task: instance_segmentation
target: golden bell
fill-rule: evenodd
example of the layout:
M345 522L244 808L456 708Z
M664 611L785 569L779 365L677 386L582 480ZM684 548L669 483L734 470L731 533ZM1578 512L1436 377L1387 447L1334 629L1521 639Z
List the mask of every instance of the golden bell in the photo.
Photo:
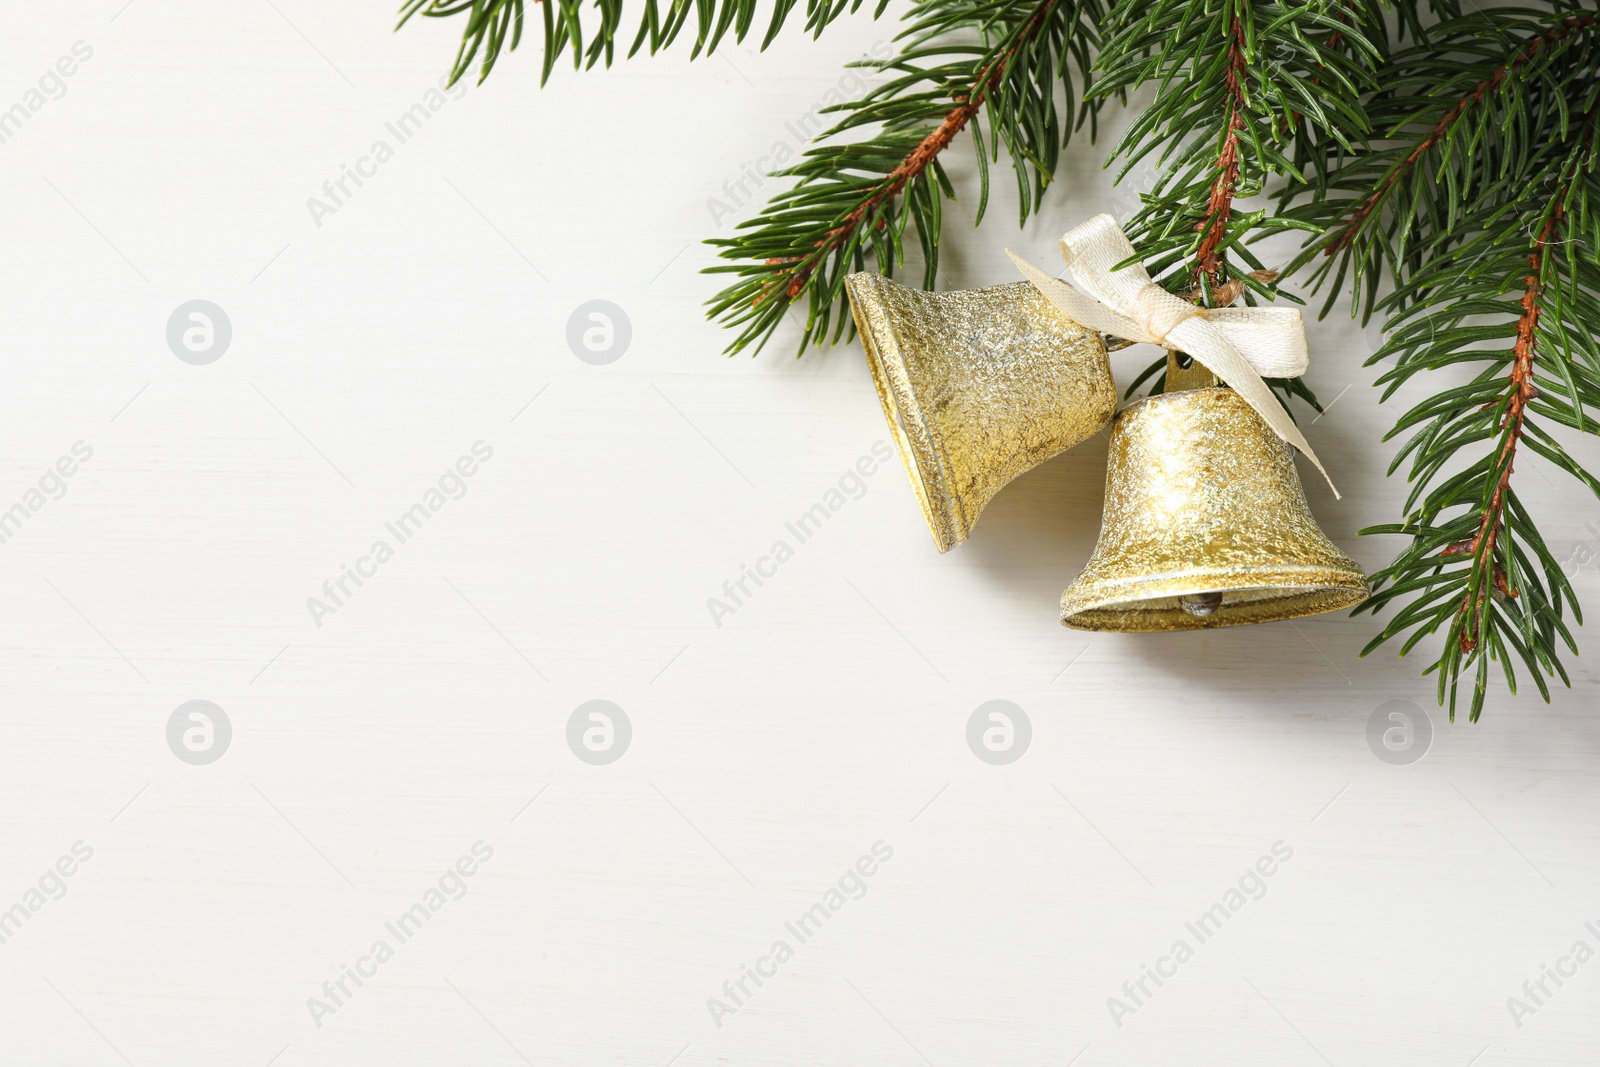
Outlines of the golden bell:
M1229 389L1210 387L1154 395L1128 406L1116 416L1111 437L1102 529L1090 561L1062 596L1061 623L1082 630L1130 632L1173 631L1288 619L1352 607L1369 597L1364 571L1325 536L1311 515L1289 449L1239 395Z
M884 411L938 550L944 553L967 538L987 502L1013 478L1084 440L1111 422L1117 397L1101 335L1071 321L1026 281L989 288L938 293L911 289L873 273L856 273L845 279L855 319Z

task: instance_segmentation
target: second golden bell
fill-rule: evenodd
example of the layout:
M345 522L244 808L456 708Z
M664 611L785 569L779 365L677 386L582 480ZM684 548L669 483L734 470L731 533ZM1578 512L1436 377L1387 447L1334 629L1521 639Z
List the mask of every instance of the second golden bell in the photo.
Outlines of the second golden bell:
M1062 596L1061 623L1076 629L1128 632L1162 632L1281 620L1354 607L1370 595L1362 568L1328 539L1310 513L1290 450L1237 394L1226 388L1202 387L1155 395L1133 403L1117 415L1111 438L1102 529L1091 560Z

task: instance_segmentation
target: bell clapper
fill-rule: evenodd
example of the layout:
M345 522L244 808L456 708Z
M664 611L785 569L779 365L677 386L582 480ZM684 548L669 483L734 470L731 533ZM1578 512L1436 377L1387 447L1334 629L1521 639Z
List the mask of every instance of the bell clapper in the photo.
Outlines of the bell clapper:
M1183 611L1192 616L1199 617L1206 617L1215 612L1221 606L1223 595L1220 591L1208 593L1180 596L1179 604Z

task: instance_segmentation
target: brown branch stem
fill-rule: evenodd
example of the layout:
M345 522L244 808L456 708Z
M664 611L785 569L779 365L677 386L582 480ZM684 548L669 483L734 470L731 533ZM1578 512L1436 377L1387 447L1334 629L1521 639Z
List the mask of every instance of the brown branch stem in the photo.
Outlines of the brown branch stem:
M1493 559L1496 542L1504 521L1505 499L1513 469L1517 449L1524 433L1527 407L1538 391L1535 385L1536 335L1541 310L1542 278L1546 251L1554 237L1564 211L1562 200L1571 176L1560 188L1530 252L1513 349L1513 358L1508 380L1512 388L1502 420L1503 442L1498 455L1501 471L1472 539L1446 547L1440 555L1472 554L1474 569L1491 566L1491 580L1500 594L1515 598L1519 593L1508 585L1504 570ZM1480 605L1491 590L1481 588L1465 597L1459 610L1470 617L1460 634L1462 652L1471 653L1479 636L1470 616L1476 602Z
M932 131L889 173L871 187L871 191L803 256L771 258L766 261L769 265L794 263L789 270L778 273L773 282L754 298L751 305L756 305L781 290L787 300L793 301L804 288L817 265L846 241L878 207L898 196L907 184L922 174L982 109L987 95L1008 71L1019 48L1037 35L1051 11L1059 4L1061 0L1042 0L1011 43L979 75L965 98L947 113L940 125Z
M1440 556L1471 555L1474 570L1490 567L1490 580L1498 594L1515 599L1519 591L1510 585L1504 568L1492 558L1504 521L1505 503L1519 443L1524 435L1528 404L1539 394L1535 381L1537 354L1537 330L1542 309L1543 280L1547 251L1559 237L1558 231L1565 214L1565 204L1583 157L1593 144L1600 107L1599 101L1581 119L1583 136L1561 173L1546 208L1545 218L1531 246L1512 352L1512 365L1507 377L1511 390L1501 424L1504 439L1499 452L1500 472L1473 537L1443 548ZM1471 653L1479 638L1470 614L1492 591L1480 587L1475 598L1470 589L1458 610L1469 617L1460 634L1462 652Z
M1226 236L1241 171L1240 148L1240 133L1244 128L1247 102L1243 82L1248 70L1242 21L1235 16L1230 29L1229 52L1225 83L1229 98L1228 119L1215 166L1219 172L1212 185L1204 216L1196 228L1202 235L1196 254L1194 277L1197 287L1203 274L1213 287L1221 284L1222 261L1218 251Z

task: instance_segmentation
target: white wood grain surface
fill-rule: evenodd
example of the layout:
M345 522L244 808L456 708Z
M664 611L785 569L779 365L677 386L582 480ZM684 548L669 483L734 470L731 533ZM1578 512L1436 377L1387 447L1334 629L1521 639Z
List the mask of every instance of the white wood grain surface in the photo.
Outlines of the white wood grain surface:
M721 627L705 606L887 434L858 348L791 359L792 332L755 360L720 356L727 335L703 321L705 238L734 224L712 206L840 84L841 64L891 39L893 23L847 18L814 44L797 34L690 63L685 52L537 84L536 46L506 61L488 85L445 100L403 144L385 126L422 102L452 54L455 22L391 32L393 2L76 0L6 6L0 108L25 107L0 152L4 202L0 510L23 501L28 518L1 546L0 910L22 905L0 950L0 1063L9 1065L666 1064L705 1065L1588 1064L1600 1059L1600 962L1587 961L1520 1020L1507 1005L1582 942L1600 950L1595 633L1581 630L1570 692L1495 699L1480 726L1445 723L1415 662L1357 655L1374 624L1341 616L1183 636L1084 636L1056 625L1056 600L1093 545L1102 490L1103 437L1022 478L994 501L970 544L939 558L898 466L884 466ZM1334 406L1307 430L1346 496L1306 481L1328 533L1374 568L1394 547L1353 532L1395 515L1404 487L1382 474L1391 456L1362 330L1340 316L1312 326L1314 387ZM1012 281L1005 245L1049 261L1057 234L1089 212L1129 204L1101 169L1105 144L1073 153L1045 216L1018 231L1002 179L988 221L972 232L970 201L952 207L946 286ZM306 607L480 440L493 456L319 628ZM1600 508L1527 457L1518 481L1597 611ZM1423 760L1394 767L1368 748L1367 719L1393 699L1428 708L1435 736ZM167 318L192 298L223 307L234 339L216 363L189 366L167 349ZM981 763L966 745L968 716L994 698L1026 710L1032 746L1009 766ZM625 309L633 339L621 360L592 367L567 348L568 316L594 298ZM591 767L567 747L568 716L596 698L625 709L633 740L620 760ZM220 760L192 767L167 748L167 719L191 699L219 704L234 732ZM812 938L788 930L879 842L892 853ZM480 842L485 859L403 944L388 928ZM306 204L382 139L394 152L319 226ZM1193 952L1119 1020L1107 1005L1182 940ZM80 440L93 454L34 512L27 493ZM1204 944L1187 929L1243 879L1252 894ZM794 952L736 1004L723 990L782 941ZM358 963L372 975L325 1013L307 1003ZM93 53L58 83L44 75L79 42ZM1293 856L1258 883L1248 874L1276 843ZM1149 353L1116 356L1125 376ZM362 964L380 939L393 958Z

